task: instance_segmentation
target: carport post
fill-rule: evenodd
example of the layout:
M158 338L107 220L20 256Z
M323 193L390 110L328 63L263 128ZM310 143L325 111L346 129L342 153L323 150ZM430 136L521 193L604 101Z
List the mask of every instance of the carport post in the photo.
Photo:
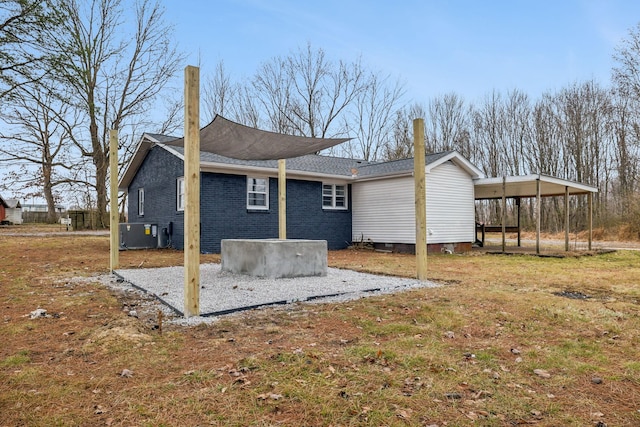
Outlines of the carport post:
M588 196L588 250L591 251L592 249L592 245L593 223L593 193L589 191Z
M502 232L502 253L506 253L506 176L503 176L502 185L502 214L501 218Z
M118 131L113 129L109 131L110 141L109 159L110 167L110 269L112 272L119 267L119 241L118 236L119 232L118 227L119 220L118 209Z
M536 254L540 254L540 244L541 222L541 188L540 177L538 176L536 183Z
M564 209L565 207L565 251L569 251L569 187L565 185Z
M414 140L414 179L415 201L416 235L416 258L417 278L420 280L426 280L427 276L427 256L426 199L425 156L424 131L424 121L421 117L413 120Z
M184 317L196 316L200 314L199 305L200 271L200 141L199 118L199 67L187 66L185 70L185 80L184 97L185 109L184 152L185 199L184 220L184 293L185 297L184 306Z

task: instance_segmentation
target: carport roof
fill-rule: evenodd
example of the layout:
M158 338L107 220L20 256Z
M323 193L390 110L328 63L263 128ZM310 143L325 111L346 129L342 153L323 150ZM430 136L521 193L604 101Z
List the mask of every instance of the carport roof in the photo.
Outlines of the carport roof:
M598 189L592 186L549 176L540 174L530 174L530 175L487 178L483 178L475 180L475 200L490 199L497 199L502 198L503 192L503 180L505 184L505 196L509 198L520 197L537 197L537 182L540 181L540 193L541 197L557 196L564 195L567 188L570 195L597 193Z

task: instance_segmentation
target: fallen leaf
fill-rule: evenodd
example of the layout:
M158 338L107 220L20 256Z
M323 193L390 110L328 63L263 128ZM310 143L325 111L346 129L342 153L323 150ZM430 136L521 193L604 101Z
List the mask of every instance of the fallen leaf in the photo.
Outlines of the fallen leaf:
M537 375L543 378L549 378L552 376L546 370L540 369L536 369L532 372Z
M412 414L412 410L410 409L400 409L396 411L396 416L397 416L402 419L410 419Z
M259 395L256 397L260 400L268 400L266 399L275 400L279 400L283 398L283 396L279 394L271 393L264 393Z
M134 373L131 370L127 369L123 369L121 373L120 374L121 377L130 378L132 377Z

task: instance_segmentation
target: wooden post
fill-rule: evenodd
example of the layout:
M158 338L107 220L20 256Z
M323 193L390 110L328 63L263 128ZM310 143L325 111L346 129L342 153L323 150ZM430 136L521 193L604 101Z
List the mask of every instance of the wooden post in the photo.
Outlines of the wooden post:
M420 280L426 280L427 276L427 247L426 204L425 150L424 137L424 121L421 117L413 121L414 139L414 179L415 201L416 233L416 258L417 278Z
M565 214L565 251L569 251L569 196L569 187L565 185L565 198L564 202Z
M521 248L521 197L517 197L516 196L515 201L517 208L517 246Z
M187 66L185 70L185 86L184 90L185 116L184 145L184 170L185 192L184 227L184 293L185 297L184 306L184 316L189 317L199 315L200 263L200 140L199 117L199 67Z
M593 193L589 193L587 197L588 210L587 215L587 221L589 224L589 250L591 250L591 243L593 240Z
M112 272L119 267L119 228L118 193L118 130L109 130L110 142L109 158L110 168L110 269Z
M501 220L502 226L502 253L506 253L506 176L503 176L502 189L502 216Z
M286 223L286 159L278 159L278 190L279 234L279 239L286 240L287 236Z
M540 179L538 176L536 183L536 254L540 254L540 244L541 222L541 186Z

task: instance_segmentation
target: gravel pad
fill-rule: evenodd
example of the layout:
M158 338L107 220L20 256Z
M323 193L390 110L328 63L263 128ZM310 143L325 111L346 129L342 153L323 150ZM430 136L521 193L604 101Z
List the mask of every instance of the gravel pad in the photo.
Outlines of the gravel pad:
M340 269L328 268L327 276L270 279L222 272L220 264L200 264L200 308L201 316L216 316L265 306L298 302L342 300L355 299L369 294L394 292L413 288L437 286L432 282L387 276L381 276ZM147 269L127 269L115 270L116 274L134 286L156 297L182 316L184 307L184 267L174 267Z

